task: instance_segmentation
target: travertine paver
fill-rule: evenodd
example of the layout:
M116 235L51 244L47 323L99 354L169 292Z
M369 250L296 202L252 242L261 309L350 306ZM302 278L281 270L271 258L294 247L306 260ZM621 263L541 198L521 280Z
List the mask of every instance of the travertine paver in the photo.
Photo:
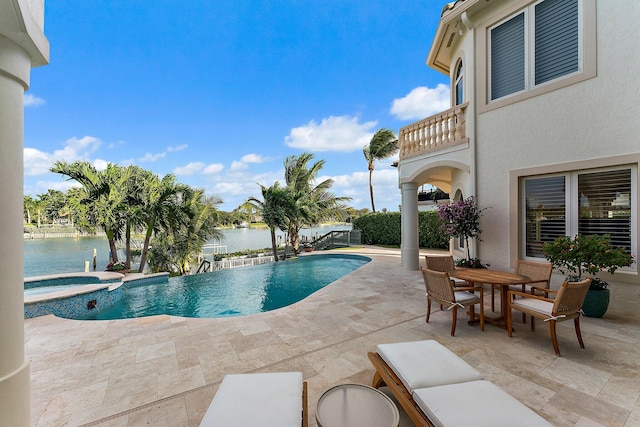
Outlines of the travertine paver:
M582 328L586 349L579 349L571 321L557 325L562 358L554 356L546 325L540 323L534 333L525 325L516 322L514 337L509 339L505 331L488 325L482 333L477 325L467 325L462 312L455 337L450 337L450 314L434 306L430 324L424 322L425 307L424 286L419 272L402 269L398 250L368 247L355 250L374 260L295 305L267 313L226 319L189 319L166 316L112 321L74 321L48 316L25 320L26 353L32 364L32 426L197 426L225 374L236 373L300 370L309 387L309 425L315 426L315 403L324 390L336 384L351 382L369 384L374 372L365 354L379 343L429 339L436 339L476 367L484 375L558 426L640 426L640 298L640 286L612 282L610 308L603 319L583 318ZM401 426L412 425L403 414ZM560 284L561 277L554 277L552 286Z

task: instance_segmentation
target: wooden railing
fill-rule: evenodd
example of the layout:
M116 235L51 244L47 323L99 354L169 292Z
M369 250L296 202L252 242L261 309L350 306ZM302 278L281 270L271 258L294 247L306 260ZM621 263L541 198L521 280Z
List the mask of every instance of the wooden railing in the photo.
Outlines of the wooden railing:
M465 103L407 126L400 129L399 138L400 160L405 159L455 146L464 143L468 142L465 126L466 119L465 119L468 103Z

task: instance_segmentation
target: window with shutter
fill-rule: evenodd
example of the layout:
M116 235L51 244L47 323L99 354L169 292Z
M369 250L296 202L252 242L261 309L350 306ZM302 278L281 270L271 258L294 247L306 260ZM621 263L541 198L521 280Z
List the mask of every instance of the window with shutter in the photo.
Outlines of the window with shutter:
M495 26L489 29L489 99L496 100L520 92L530 90L540 85L572 74L581 70L580 13L580 0L543 0L528 7Z
M525 234L523 252L527 257L544 257L541 248L542 244L564 235L602 235L607 234L611 236L613 244L635 254L637 250L634 237L637 232L636 225L632 222L634 201L633 197L637 172L634 167L612 169L568 172L560 175L524 178L523 193L524 209L522 209Z

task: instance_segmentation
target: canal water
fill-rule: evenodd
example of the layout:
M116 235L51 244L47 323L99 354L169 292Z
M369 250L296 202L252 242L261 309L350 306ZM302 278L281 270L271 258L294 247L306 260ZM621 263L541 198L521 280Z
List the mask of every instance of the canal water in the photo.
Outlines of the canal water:
M103 237L83 237L79 238L55 238L24 240L24 276L28 277L51 274L75 272L82 272L86 261L90 261L90 270L93 271L93 250L96 249L96 270L101 271L105 270L109 257L109 249L107 239ZM220 242L208 242L219 244L221 253L230 253L250 249L257 249L270 248L271 244L269 229L236 228L221 230L224 237ZM351 225L327 225L302 230L301 236L312 239L334 230L351 230ZM276 236L280 241L284 241L284 233L277 231Z

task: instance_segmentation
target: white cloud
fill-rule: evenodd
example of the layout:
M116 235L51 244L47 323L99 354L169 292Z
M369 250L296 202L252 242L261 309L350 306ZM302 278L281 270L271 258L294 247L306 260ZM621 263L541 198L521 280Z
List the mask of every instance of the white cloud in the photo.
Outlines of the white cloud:
M420 87L414 88L409 94L402 98L394 99L391 108L390 113L400 120L408 120L419 119L427 117L450 108L450 90L448 85L442 84L438 84L436 88Z
M45 104L45 100L36 96L32 94L24 94L24 106L27 107L37 107L42 105Z
M184 166L175 168L173 172L174 172L175 175L191 175L203 169L204 165L202 162L192 162Z
M259 164L264 162L270 160L269 158L265 158L261 155L255 154L251 153L253 154L248 154L242 157L241 160L244 163L255 163Z
M143 163L150 162L154 162L162 158L165 158L166 154L165 152L155 154L147 153L142 157L138 160Z
M290 133L285 139L285 144L290 147L308 150L316 152L321 151L328 151L349 152L361 149L370 142L370 140L373 135L372 128L376 127L377 121L370 121L363 123L358 123L358 117L342 116L331 116L322 120L319 124L312 119L308 124L298 127L292 129Z
M203 173L208 175L217 173L223 170L224 169L224 165L217 163L215 164L211 164L204 168Z
M106 169L109 162L106 161L101 159L97 159L93 161L93 163L94 167L99 171L105 170Z
M167 151L170 152L182 151L183 150L189 147L188 146L187 144L183 144L173 147L167 147Z
M82 187L79 183L73 180L68 180L64 180L54 181L49 181L39 180L33 184L29 185L25 184L24 193L25 194L33 195L34 196L38 194L44 194L50 189L66 192L69 188L73 188Z
M65 161L69 163L80 160L88 160L90 155L96 151L101 145L101 141L95 137L87 136L80 138L73 137L64 142L64 147L51 153L44 152L33 148L24 148L24 174L27 176L41 175L47 173L55 161Z
M235 171L244 170L248 169L248 165L246 163L239 161L233 161L231 166L230 169L231 171Z
M358 171L350 174L334 176L328 176L320 177L318 181L330 178L334 180L331 191L338 196L342 196L351 197L352 200L346 202L347 205L352 206L358 209L363 208L367 208L371 209L371 203L369 189L369 171ZM385 207L392 211L397 211L400 203L400 192L398 188L398 174L396 169L377 169L373 171L372 182L374 194L374 202L378 211Z

